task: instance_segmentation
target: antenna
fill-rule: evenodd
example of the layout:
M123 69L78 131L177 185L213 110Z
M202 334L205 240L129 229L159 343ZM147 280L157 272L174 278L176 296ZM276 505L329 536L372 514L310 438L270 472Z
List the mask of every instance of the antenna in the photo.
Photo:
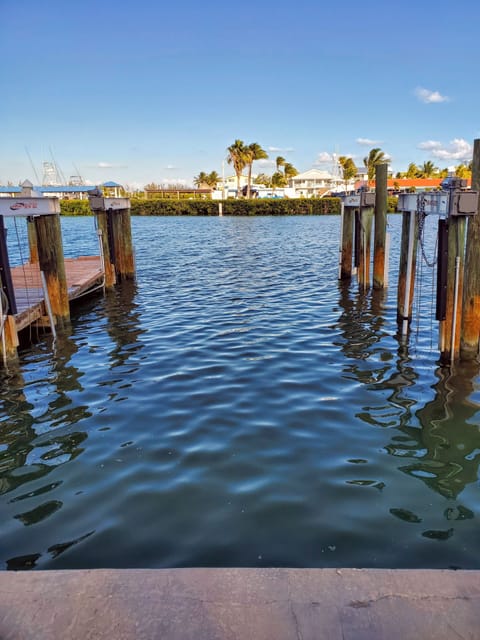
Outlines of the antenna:
M61 169L57 163L53 154L53 152L51 147L49 147L49 149L51 157L55 170L57 174L60 178L62 184L66 184L66 180L64 175Z
M25 151L28 157L32 168L38 185L40 184L40 179L38 175L34 164L28 149L25 145Z

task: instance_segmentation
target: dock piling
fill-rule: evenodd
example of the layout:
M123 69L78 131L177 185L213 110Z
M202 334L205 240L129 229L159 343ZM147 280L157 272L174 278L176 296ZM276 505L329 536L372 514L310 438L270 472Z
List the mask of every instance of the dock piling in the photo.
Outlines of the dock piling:
M112 287L116 280L121 281L127 279L135 279L135 265L131 232L130 209L130 200L126 198L106 198L94 196L89 198L90 207L97 218L97 224L102 233L103 256L105 261L105 287Z
M38 247L38 253L40 270L44 273L52 312L58 328L62 328L69 324L70 316L70 310L62 240L60 220L59 215L41 215L34 218Z
M374 289L383 289L387 284L385 277L386 253L387 202L387 186L388 164L380 164L375 167L376 174L375 183L375 215L374 238L374 253L373 286Z
M469 218L466 243L465 272L463 298L463 314L461 327L460 354L461 359L466 361L477 359L479 352L480 330L480 210L477 209L477 214ZM471 190L480 191L480 139L474 141Z

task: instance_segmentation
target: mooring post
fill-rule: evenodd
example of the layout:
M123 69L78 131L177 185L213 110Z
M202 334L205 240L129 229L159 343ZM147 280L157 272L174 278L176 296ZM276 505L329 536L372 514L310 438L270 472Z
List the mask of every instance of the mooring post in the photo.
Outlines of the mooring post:
M40 215L34 218L38 250L39 265L44 274L52 312L55 318L58 328L64 328L70 321L70 311L61 230L59 213L53 215Z
M359 215L359 231L360 229L359 238L358 273L358 283L364 290L370 286L370 268L372 224L373 220L373 208L370 206L365 206L360 208Z
M17 356L17 349L19 342L14 315L17 311L14 291L10 268L6 239L6 230L4 226L4 220L2 215L0 215L0 285L1 289L0 298L0 332L1 338L0 349L2 353L4 362Z
M387 207L387 184L388 164L378 164L375 169L376 173L375 192L375 216L374 239L374 253L373 286L374 289L381 289L386 286L385 277L386 247Z
M29 259L30 263L39 263L38 251L38 247L36 231L35 225L33 217L27 217L27 229L29 249Z
M115 280L120 281L124 279L133 279L135 275L135 268L131 230L130 209L130 200L126 198L106 198L95 195L89 198L90 207L97 217L98 227L101 231L103 252L105 264L105 284L107 288L115 285Z
M107 213L104 209L100 209L92 211L96 217L96 223L102 262L104 270L105 286L108 289L113 287L116 283L115 268L111 256L108 230Z
M463 314L461 326L460 359L467 361L477 358L479 351L480 329L480 207L476 214L469 219L466 244L465 271L463 303ZM471 190L480 191L480 138L474 141Z
M418 238L418 222L417 217L414 211L406 211L403 213L399 271L397 301L397 320L401 335L405 336L408 331L408 326L412 316L412 308L414 292L414 285L416 266L417 240Z
M341 244L341 250L339 276L339 280L349 280L352 276L353 229L354 211L351 207L346 206L342 203L343 213L342 211Z
M450 363L459 357L462 314L462 306L464 271L465 236L466 226L466 220L465 216L454 217L450 216L447 221L448 233L448 252L447 273L445 319L440 322L439 335L440 359L442 363Z
M114 212L112 217L115 254L115 268L117 277L120 281L126 279L134 279L135 275L135 266L131 231L130 208L130 202L127 198L123 200L127 200L127 204L124 208Z

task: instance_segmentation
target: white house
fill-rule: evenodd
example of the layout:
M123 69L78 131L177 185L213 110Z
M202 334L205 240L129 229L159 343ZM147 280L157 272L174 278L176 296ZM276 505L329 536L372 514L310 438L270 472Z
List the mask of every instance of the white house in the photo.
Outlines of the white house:
M304 197L322 196L332 192L345 190L345 182L341 177L333 175L327 171L316 169L310 169L289 179L289 186L295 189L297 196Z

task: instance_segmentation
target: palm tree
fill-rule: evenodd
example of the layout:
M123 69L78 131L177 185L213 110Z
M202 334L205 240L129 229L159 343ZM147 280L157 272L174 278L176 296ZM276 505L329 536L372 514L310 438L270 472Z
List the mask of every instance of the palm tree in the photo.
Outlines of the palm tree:
M284 174L285 180L288 184L289 179L299 174L296 168L290 163L285 162L284 165Z
M432 161L425 161L421 167L419 168L420 176L421 177L427 178L431 177L439 171Z
M215 171L211 171L208 175L207 177L206 184L213 189L215 189L217 185L221 178L220 178L219 174Z
M348 182L354 178L357 173L357 168L352 158L348 156L340 156L338 159L339 164L341 165L342 169L343 178L345 182L345 189L349 188L348 187Z
M412 179L420 177L420 170L415 163L411 162L408 166L407 173L406 171L405 177L408 178Z
M276 172L279 172L281 167L285 165L285 160L283 157L279 156L276 159Z
M246 148L246 157L248 169L247 188L247 198L250 198L252 166L254 161L268 158L268 155L264 149L257 143L250 143Z
M375 166L382 163L386 162L386 157L384 152L379 148L374 148L370 150L370 151L368 156L364 158L363 162L367 170L368 180L373 180L375 175Z
M198 174L199 175L194 177L194 184L201 189L202 185L207 184L208 186L208 178L209 178L208 174L203 171L202 171Z
M246 147L243 141L237 138L234 143L227 148L228 154L228 163L232 164L237 178L237 198L240 194L240 180L243 170L248 162Z

